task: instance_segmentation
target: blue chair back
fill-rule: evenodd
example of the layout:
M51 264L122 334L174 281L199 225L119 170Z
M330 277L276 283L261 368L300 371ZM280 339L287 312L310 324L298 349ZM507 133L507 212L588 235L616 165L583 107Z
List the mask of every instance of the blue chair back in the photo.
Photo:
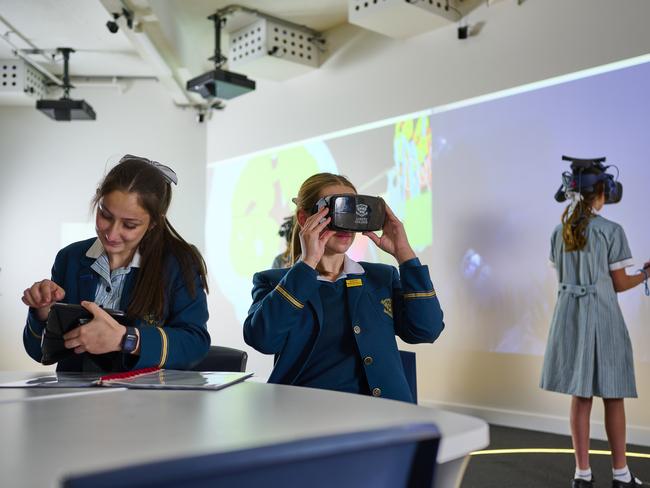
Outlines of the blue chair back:
M69 477L63 481L64 488L154 488L201 488L214 487L225 488L294 487L327 488L366 487L371 488L432 487L440 434L434 424L410 424L388 428L319 437L231 452L203 455L133 466L102 472Z
M190 370L195 371L217 371L240 372L245 372L247 361L247 352L238 349L222 346L216 346L212 345L209 349L207 356Z
M399 351L404 371L408 384L411 391L414 402L417 404L417 383L416 360L416 355L414 352L401 350Z

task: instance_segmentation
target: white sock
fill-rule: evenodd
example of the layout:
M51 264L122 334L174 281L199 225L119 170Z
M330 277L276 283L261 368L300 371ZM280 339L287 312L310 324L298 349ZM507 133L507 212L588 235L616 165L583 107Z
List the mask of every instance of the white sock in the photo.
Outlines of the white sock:
M622 482L629 483L631 480L631 474L629 470L627 465L622 468L618 469L612 469L613 476L614 480L620 481Z
M575 479L581 479L587 481L591 481L592 479L592 473L591 468L587 468L586 470L582 470L577 467L576 468L574 478Z

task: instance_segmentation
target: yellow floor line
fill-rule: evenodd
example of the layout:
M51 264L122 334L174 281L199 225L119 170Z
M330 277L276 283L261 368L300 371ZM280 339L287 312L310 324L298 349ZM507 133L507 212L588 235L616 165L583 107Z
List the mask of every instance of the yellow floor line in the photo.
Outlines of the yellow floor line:
M499 449L475 451L470 453L471 456L486 455L519 454L574 454L574 449L538 448L523 448L521 449ZM625 456L629 457L650 459L650 454L644 453L627 452ZM596 455L611 455L611 451L603 450L590 450L589 453Z

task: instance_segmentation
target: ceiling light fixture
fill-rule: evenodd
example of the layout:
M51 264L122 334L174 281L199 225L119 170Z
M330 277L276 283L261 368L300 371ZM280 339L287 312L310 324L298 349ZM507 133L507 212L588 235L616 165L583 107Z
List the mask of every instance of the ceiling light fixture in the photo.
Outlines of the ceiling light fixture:
M63 87L64 92L63 97L57 100L43 99L37 101L36 108L52 119L59 121L84 120L96 120L96 115L92 107L83 100L76 100L70 99L69 94L71 88L75 88L70 83L68 67L70 53L75 51L71 48L59 48L56 50L62 54L64 62Z

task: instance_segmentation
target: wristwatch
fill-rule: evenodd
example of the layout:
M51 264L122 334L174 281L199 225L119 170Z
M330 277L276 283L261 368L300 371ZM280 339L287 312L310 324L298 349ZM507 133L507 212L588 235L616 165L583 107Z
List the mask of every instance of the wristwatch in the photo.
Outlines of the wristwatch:
M126 327L126 332L123 337L121 343L121 352L129 354L136 350L138 343L138 336L135 327Z

